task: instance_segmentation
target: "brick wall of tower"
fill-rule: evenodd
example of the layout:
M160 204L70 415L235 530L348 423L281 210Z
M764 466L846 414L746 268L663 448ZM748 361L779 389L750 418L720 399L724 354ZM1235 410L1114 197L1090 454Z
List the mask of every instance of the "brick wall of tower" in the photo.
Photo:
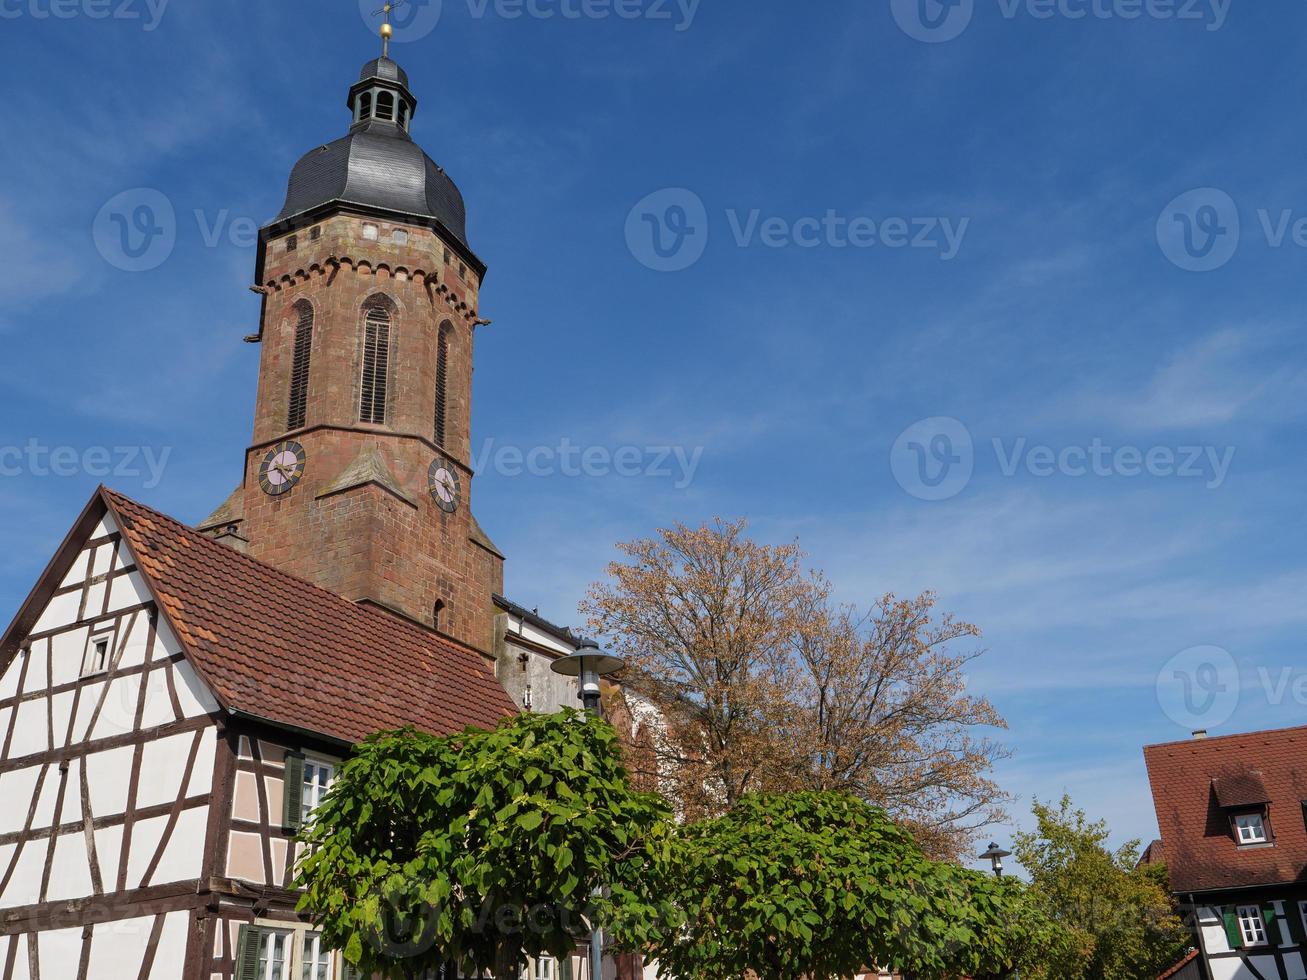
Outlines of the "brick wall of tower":
M288 251L286 235L267 244L264 280L266 288L262 357L252 446L247 454L241 504L241 533L250 554L354 600L372 600L431 626L437 601L443 602L440 630L483 651L490 648L492 632L491 594L503 589L503 560L479 534L472 516L473 475L469 465L472 358L477 284L470 268L460 277L457 254L446 264L446 245L429 229L338 215L296 232L295 248ZM380 294L393 312L386 425L359 422L360 370L365 309ZM305 426L288 432L287 418L298 304L303 299L313 305L314 325ZM269 448L288 437L303 445L307 458L304 478L289 494L271 498L259 486L259 468ZM456 512L447 515L432 499L427 472L437 456L450 460L459 469L463 497ZM446 445L435 445L436 342L442 323L450 323L447 368ZM379 453L392 488L370 483L340 488L341 476L372 452ZM407 244L395 243L394 230L407 233ZM364 236L365 223L376 227L376 239Z

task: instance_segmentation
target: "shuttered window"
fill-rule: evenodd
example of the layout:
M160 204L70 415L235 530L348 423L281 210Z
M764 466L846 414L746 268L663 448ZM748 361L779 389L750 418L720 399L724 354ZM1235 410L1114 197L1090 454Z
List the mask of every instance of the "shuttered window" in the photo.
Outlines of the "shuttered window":
M380 119L394 121L395 99L393 93L387 91L383 91L377 94L376 103L376 117Z
M450 326L447 321L441 325L438 339L436 369L434 436L437 445L444 447L446 443L446 430L449 340Z
M235 980L290 980L291 947L294 933L290 931L270 929L249 925L242 925L239 934L236 963Z
M369 311L366 317L362 369L360 420L367 423L384 424L386 420L386 413L390 332L390 315L385 309L376 308Z
M1242 906L1237 909L1238 920L1244 946L1258 946L1267 944L1267 932L1261 907L1256 906Z
M285 760L283 788L283 827L292 830L298 830L303 823L303 790L305 759L302 755L295 753L288 753Z
M295 333L288 406L287 429L292 431L302 428L306 423L306 412L309 381L314 315L312 307L308 302L302 301L296 305L298 320Z

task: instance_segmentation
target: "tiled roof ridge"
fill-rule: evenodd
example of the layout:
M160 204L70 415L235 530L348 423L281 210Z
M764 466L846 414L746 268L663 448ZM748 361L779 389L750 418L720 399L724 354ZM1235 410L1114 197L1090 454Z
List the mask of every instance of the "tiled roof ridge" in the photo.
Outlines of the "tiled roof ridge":
M287 585L309 590L365 620L383 618L391 629L399 628L426 642L438 643L462 653L472 654L487 660L483 653L470 646L459 643L378 606L366 605L351 601L315 583L223 544L198 531L193 527L109 488L105 486L102 490L117 518L133 519L133 515L122 513L123 509L143 511L148 519L162 521L189 535L191 539L227 561L250 564L258 568L262 574L271 574L283 580Z
M1293 734L1307 735L1307 725L1280 728L1262 729L1201 738L1183 738L1167 742L1149 744L1144 747L1145 753L1152 750L1169 749L1179 747L1199 747L1229 743L1236 740L1271 737L1280 737Z
M1198 948L1193 948L1180 961L1160 975L1158 980L1167 980L1175 975L1192 962L1199 954Z

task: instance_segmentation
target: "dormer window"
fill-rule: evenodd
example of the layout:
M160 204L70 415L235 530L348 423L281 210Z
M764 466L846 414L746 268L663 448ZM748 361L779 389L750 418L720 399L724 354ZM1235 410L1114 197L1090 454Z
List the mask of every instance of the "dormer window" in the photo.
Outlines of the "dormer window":
M1238 815L1234 817L1234 827L1238 844L1242 846L1267 843L1269 839L1264 814L1259 812Z

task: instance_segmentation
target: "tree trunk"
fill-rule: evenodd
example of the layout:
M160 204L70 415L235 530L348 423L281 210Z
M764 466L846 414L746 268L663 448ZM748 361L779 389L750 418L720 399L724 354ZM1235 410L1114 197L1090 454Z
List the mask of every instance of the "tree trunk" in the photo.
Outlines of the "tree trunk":
M517 944L506 941L502 941L496 950L495 980L520 980L520 949Z

